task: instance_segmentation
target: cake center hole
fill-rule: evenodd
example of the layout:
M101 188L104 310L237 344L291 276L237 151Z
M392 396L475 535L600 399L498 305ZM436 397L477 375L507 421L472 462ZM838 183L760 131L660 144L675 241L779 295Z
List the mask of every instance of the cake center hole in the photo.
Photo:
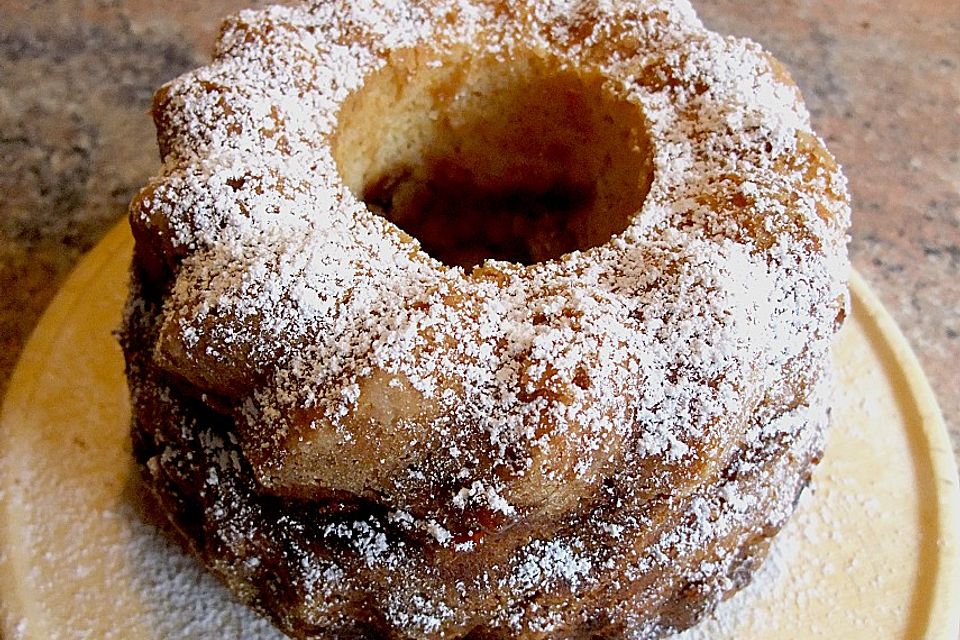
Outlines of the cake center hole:
M600 77L561 69L555 63L532 56L509 64L483 59L433 65L393 64L373 76L343 104L333 142L334 157L346 185L372 209L418 240L425 251L447 265L471 268L489 259L528 264L559 258L566 253L602 245L627 227L641 207L652 177L649 140L640 108L606 90Z

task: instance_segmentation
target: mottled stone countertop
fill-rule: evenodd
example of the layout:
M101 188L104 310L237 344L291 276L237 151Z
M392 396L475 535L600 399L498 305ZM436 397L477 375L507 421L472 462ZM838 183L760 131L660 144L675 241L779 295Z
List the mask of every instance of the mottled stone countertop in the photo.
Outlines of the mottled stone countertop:
M805 95L816 127L846 169L853 196L852 260L903 329L916 352L936 392L956 448L960 452L960 4L955 0L818 0L751 2L728 0L694 0L707 24L719 31L752 37L788 64ZM129 198L158 166L153 127L146 112L153 92L161 83L208 59L220 18L256 0L173 1L137 0L0 0L0 393L4 389L18 354L42 311L75 263L124 213Z

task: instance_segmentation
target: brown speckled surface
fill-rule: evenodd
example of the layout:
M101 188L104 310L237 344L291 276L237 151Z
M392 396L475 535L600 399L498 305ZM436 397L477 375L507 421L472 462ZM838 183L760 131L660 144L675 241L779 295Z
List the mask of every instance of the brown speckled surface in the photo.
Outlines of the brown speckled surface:
M960 4L955 0L916 0L890 3L879 0L826 0L750 2L727 0L694 1L706 23L718 31L756 38L787 64L804 93L817 128L846 169L854 199L853 262L895 317L917 353L938 396L956 451L960 453ZM0 394L34 324L72 266L124 213L126 202L158 165L153 128L146 111L153 91L164 81L207 60L221 16L256 0L173 1L123 0L19 2L0 0Z
M733 0L694 1L706 23L717 31L750 37L760 42L786 64L803 92L816 128L845 169L853 199L852 261L896 320L915 351L935 391L951 435L955 454L960 456L960 0L916 0L892 3L879 0L862 0L747 3Z

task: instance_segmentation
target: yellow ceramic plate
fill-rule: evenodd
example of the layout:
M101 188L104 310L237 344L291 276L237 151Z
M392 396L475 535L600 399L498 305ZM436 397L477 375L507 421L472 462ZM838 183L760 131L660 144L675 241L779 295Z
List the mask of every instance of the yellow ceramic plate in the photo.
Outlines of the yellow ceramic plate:
M0 422L0 600L5 638L280 638L271 626L233 601L228 594L144 520L129 452L127 399L120 352L111 333L119 322L132 242L123 223L81 262L41 320L11 380ZM897 328L864 283L853 277L853 310L836 346L838 380L833 427L827 453L798 512L776 542L772 555L751 586L720 607L715 616L687 634L692 638L904 638L957 638L960 597L958 549L958 496L956 467L939 411L921 370Z

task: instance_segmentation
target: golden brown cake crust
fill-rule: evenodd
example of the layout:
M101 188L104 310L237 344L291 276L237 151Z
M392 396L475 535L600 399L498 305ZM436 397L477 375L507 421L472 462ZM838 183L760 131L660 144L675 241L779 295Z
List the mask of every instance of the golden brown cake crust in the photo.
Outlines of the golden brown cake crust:
M132 291L122 337L131 389L135 453L155 494L196 554L235 591L294 637L647 638L688 626L746 580L790 512L823 445L831 340L845 309L847 199L843 176L815 134L794 85L777 62L752 43L708 33L685 2L373 1L248 11L225 22L214 62L161 88L153 106L164 169L130 205L136 243Z

